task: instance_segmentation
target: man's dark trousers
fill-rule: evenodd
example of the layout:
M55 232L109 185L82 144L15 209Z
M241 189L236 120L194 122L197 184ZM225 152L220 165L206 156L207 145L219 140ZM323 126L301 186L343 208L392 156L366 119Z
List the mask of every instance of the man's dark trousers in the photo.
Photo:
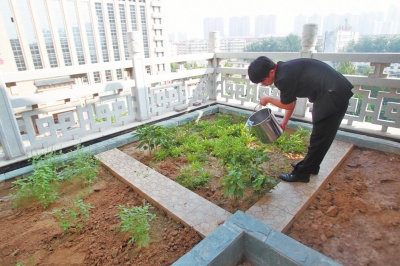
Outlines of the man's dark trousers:
M331 145L336 135L337 131L346 112L347 108L347 103L337 112L313 124L312 132L310 138L310 144L308 148L308 153L302 161L298 163L296 167L292 172L292 174L297 175L308 175L316 170L319 170L319 167Z

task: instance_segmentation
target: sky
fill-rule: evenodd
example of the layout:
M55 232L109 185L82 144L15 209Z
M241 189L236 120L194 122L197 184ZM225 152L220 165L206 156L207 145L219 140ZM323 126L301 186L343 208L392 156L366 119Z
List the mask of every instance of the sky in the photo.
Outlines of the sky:
M235 16L250 16L251 26L251 32L254 28L254 18L259 15L268 15L275 14L277 17L277 33L283 36L289 34L293 27L294 21L294 17L300 14L308 16L317 13L322 16L329 15L330 13L339 14L351 13L354 14L379 11L386 13L389 7L393 5L400 7L400 0L394 0L312 0L227 0L162 0L162 6L163 22L168 33L186 32L189 39L194 38L203 38L203 22L204 18L224 17L225 32L228 33L229 18Z

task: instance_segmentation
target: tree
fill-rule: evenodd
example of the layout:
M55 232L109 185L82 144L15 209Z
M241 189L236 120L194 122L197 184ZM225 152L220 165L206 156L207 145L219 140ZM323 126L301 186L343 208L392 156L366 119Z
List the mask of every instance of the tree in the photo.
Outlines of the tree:
M232 67L233 65L228 61L226 61L224 65L224 67Z
M383 36L374 37L370 36L363 36L357 43L354 41L350 42L346 48L346 52L357 52L378 53L395 53L400 52L400 36L391 37Z
M357 70L354 65L350 62L341 62L339 66L335 69L340 73L345 74L354 75L358 74Z
M171 63L171 72L176 72L179 67L178 68L178 64L174 63Z
M299 52L301 49L301 38L298 36L294 34L289 34L288 36L284 37L271 37L260 42L250 44L243 50L246 52Z

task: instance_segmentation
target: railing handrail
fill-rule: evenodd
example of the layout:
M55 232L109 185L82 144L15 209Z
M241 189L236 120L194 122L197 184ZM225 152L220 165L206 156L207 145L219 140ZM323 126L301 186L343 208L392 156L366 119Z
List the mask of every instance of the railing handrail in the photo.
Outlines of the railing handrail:
M17 108L47 103L50 102L54 102L67 99L83 97L86 96L109 91L121 89L125 90L135 86L135 80L121 80L108 83L101 83L97 84L80 86L74 85L72 89L63 89L54 91L50 91L45 93L46 97L43 97L43 93L37 94L27 95L19 97L10 98L11 104L13 108Z
M191 78L196 76L210 74L214 73L214 68L210 67L206 68L202 68L187 70L176 72L174 72L170 74L163 74L151 76L149 75L144 78L146 78L146 82L147 84L161 82L168 80L174 80L187 78Z
M115 69L128 68L132 68L132 60L125 60L123 61L117 61L104 63L100 63L71 66L51 68L32 70L25 71L5 72L2 73L5 83L20 82L27 81L44 79L61 77L65 76L78 75L82 74L85 75L89 72L97 71L101 71Z
M147 65L161 64L168 63L175 63L192 61L201 60L209 60L213 58L214 57L214 53L200 53L198 54L177 55L175 56L161 57L145 58L144 60L144 64Z
M400 53L313 53L311 58L317 59L321 61L331 61L342 62L346 61L353 62L363 62L386 63L400 63Z

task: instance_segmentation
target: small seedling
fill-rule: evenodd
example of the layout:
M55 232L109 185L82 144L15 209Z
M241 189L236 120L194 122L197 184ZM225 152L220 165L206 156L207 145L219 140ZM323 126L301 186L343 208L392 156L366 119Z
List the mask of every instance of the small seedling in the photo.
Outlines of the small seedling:
M128 208L121 205L118 206L119 212L115 216L121 219L119 226L123 232L128 232L131 237L129 242L136 242L139 247L147 245L149 238L149 231L150 227L149 222L156 217L155 215L150 213L149 210L151 206L145 203L144 206L135 206L131 208Z
M177 178L177 182L183 186L191 190L194 190L202 186L208 182L210 180L211 176L210 172L203 169L201 163L199 162L193 162L192 164L187 167L183 167L180 172L180 173Z
M67 231L73 226L75 227L77 231L80 231L83 227L83 223L84 221L89 219L89 209L94 208L92 205L83 203L83 200L79 199L72 204L75 205L71 208L66 210L55 210L52 212L55 216L57 221L58 221L61 228L65 231Z
M58 165L56 158L59 154L51 152L43 156L36 156L31 160L34 168L33 173L28 177L19 179L13 182L14 186L12 189L17 191L10 196L14 197L13 205L17 207L25 200L30 199L38 200L42 204L44 208L47 208L49 204L53 203L59 196L58 191L58 185L60 181L57 173Z

